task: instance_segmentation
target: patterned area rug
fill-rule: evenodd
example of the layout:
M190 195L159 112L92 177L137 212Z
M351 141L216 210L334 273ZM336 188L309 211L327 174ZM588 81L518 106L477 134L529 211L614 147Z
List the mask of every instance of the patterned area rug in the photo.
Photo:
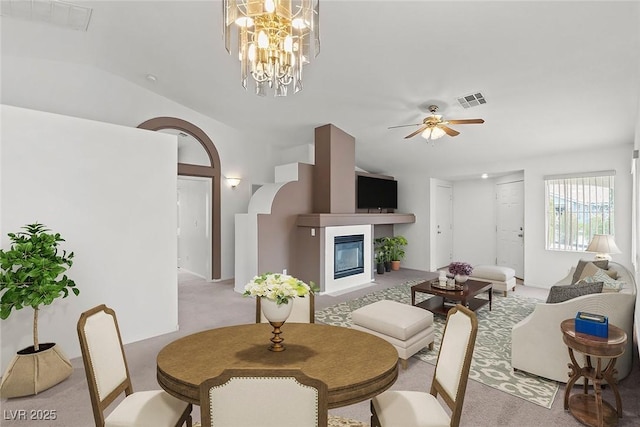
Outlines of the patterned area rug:
M331 415L328 415L328 427L369 427L369 423L363 423L359 421L347 418L340 417ZM198 422L193 423L193 427L201 427L201 423Z
M495 293L491 311L485 306L477 312L479 327L469 378L491 387L544 407L550 409L558 390L557 382L520 372L514 372L510 365L511 351L511 327L530 314L533 310L537 300L514 295L505 298ZM410 287L420 281L411 281L395 287L372 293L359 298L316 311L316 321L328 324L347 327L351 326L351 311L382 299L394 300L407 304L411 303ZM423 349L414 356L425 362L435 365L444 327L445 317L438 315L434 315L435 335L434 350ZM430 297L426 294L417 294L416 298L418 302Z

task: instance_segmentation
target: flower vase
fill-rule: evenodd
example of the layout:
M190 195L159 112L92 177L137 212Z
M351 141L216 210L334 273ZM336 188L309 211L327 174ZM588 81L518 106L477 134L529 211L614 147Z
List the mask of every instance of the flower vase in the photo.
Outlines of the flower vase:
M456 283L464 283L468 280L469 276L467 275L457 274L454 276Z
M261 301L261 310L265 317L273 327L273 336L271 340L273 344L269 346L269 350L277 352L286 350L282 342L284 339L280 337L281 332L280 328L285 322L291 313L293 305L293 301L289 301L285 304L277 304L277 302L262 296Z

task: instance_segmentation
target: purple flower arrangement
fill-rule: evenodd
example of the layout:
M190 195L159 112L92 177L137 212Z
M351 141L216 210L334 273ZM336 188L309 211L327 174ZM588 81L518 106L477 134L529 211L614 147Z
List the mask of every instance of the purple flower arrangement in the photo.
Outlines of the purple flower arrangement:
M473 270L473 267L469 264L465 262L453 262L449 264L448 270L451 274L458 275L466 275L466 276L470 275Z

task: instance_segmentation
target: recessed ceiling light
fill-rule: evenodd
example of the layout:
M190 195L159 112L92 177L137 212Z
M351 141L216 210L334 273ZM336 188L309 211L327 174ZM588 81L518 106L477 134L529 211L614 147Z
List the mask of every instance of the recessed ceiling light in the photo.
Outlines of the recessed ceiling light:
M488 178L488 174L487 173L483 173L481 176L482 179L486 179Z
M145 79L153 83L157 82L157 77L155 75L151 74L147 74Z

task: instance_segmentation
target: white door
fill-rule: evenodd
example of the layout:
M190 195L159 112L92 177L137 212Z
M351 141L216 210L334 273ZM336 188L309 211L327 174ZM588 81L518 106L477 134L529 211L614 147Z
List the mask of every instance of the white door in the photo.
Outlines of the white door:
M178 209L178 257L179 267L189 272L204 278L211 277L211 235L210 231L211 217L210 207L211 187L211 180L207 178L178 176L178 187L179 200Z
M510 267L514 269L516 277L524 279L524 185L523 181L517 181L497 185L497 265Z
M448 266L452 259L453 240L452 225L452 187L436 185L436 237L435 254L436 268Z

